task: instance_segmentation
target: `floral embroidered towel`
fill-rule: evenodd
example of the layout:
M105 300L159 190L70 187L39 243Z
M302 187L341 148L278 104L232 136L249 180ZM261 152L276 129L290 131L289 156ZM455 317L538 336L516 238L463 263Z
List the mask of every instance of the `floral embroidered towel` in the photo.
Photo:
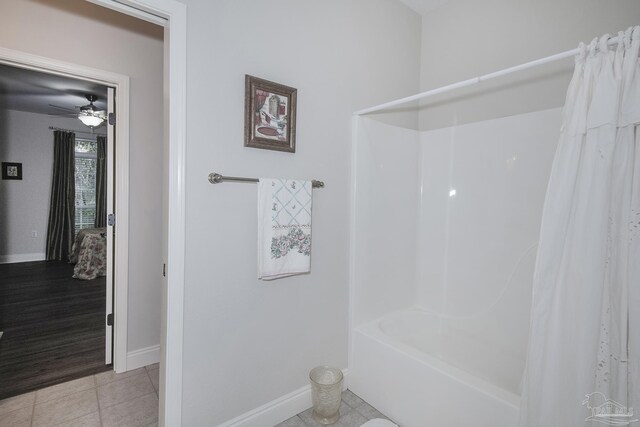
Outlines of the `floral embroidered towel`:
M270 280L310 272L311 229L312 188L311 181L276 179L260 179L258 186L258 273L259 279Z

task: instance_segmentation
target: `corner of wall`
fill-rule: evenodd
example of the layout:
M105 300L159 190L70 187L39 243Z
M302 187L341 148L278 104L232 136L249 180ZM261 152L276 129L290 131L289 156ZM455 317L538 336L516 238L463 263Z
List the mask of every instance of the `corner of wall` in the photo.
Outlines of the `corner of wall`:
M136 350L130 351L127 353L126 370L129 371L160 362L160 344Z

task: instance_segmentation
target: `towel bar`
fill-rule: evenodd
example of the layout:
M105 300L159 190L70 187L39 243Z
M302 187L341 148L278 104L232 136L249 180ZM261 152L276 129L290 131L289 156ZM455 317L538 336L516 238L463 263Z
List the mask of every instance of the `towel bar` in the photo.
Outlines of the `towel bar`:
M250 178L238 177L224 176L218 173L213 172L208 175L208 179L211 184L215 184L220 183L225 181L242 182L251 182L256 183L260 181L256 178ZM323 181L312 180L312 188L324 188L325 185Z

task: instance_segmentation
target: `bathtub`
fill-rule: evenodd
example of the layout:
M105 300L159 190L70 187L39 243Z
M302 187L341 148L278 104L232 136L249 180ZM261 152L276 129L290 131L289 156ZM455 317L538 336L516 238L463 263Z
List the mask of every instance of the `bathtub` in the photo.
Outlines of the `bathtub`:
M352 365L349 376L349 386L351 390L403 427L512 427L517 425L520 382L525 362L524 345L519 345L515 348L495 342L489 342L474 331L473 320L442 319L423 310L411 309L391 313L377 320L355 328L352 333Z

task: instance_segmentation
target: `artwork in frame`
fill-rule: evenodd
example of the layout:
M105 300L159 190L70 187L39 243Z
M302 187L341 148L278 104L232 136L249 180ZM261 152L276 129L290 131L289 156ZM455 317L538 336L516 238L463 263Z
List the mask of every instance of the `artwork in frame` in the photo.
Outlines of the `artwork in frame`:
M297 89L248 75L245 75L245 139L244 146L249 147L289 152L295 153L296 106L297 96Z
M22 180L22 163L2 162L2 180Z

